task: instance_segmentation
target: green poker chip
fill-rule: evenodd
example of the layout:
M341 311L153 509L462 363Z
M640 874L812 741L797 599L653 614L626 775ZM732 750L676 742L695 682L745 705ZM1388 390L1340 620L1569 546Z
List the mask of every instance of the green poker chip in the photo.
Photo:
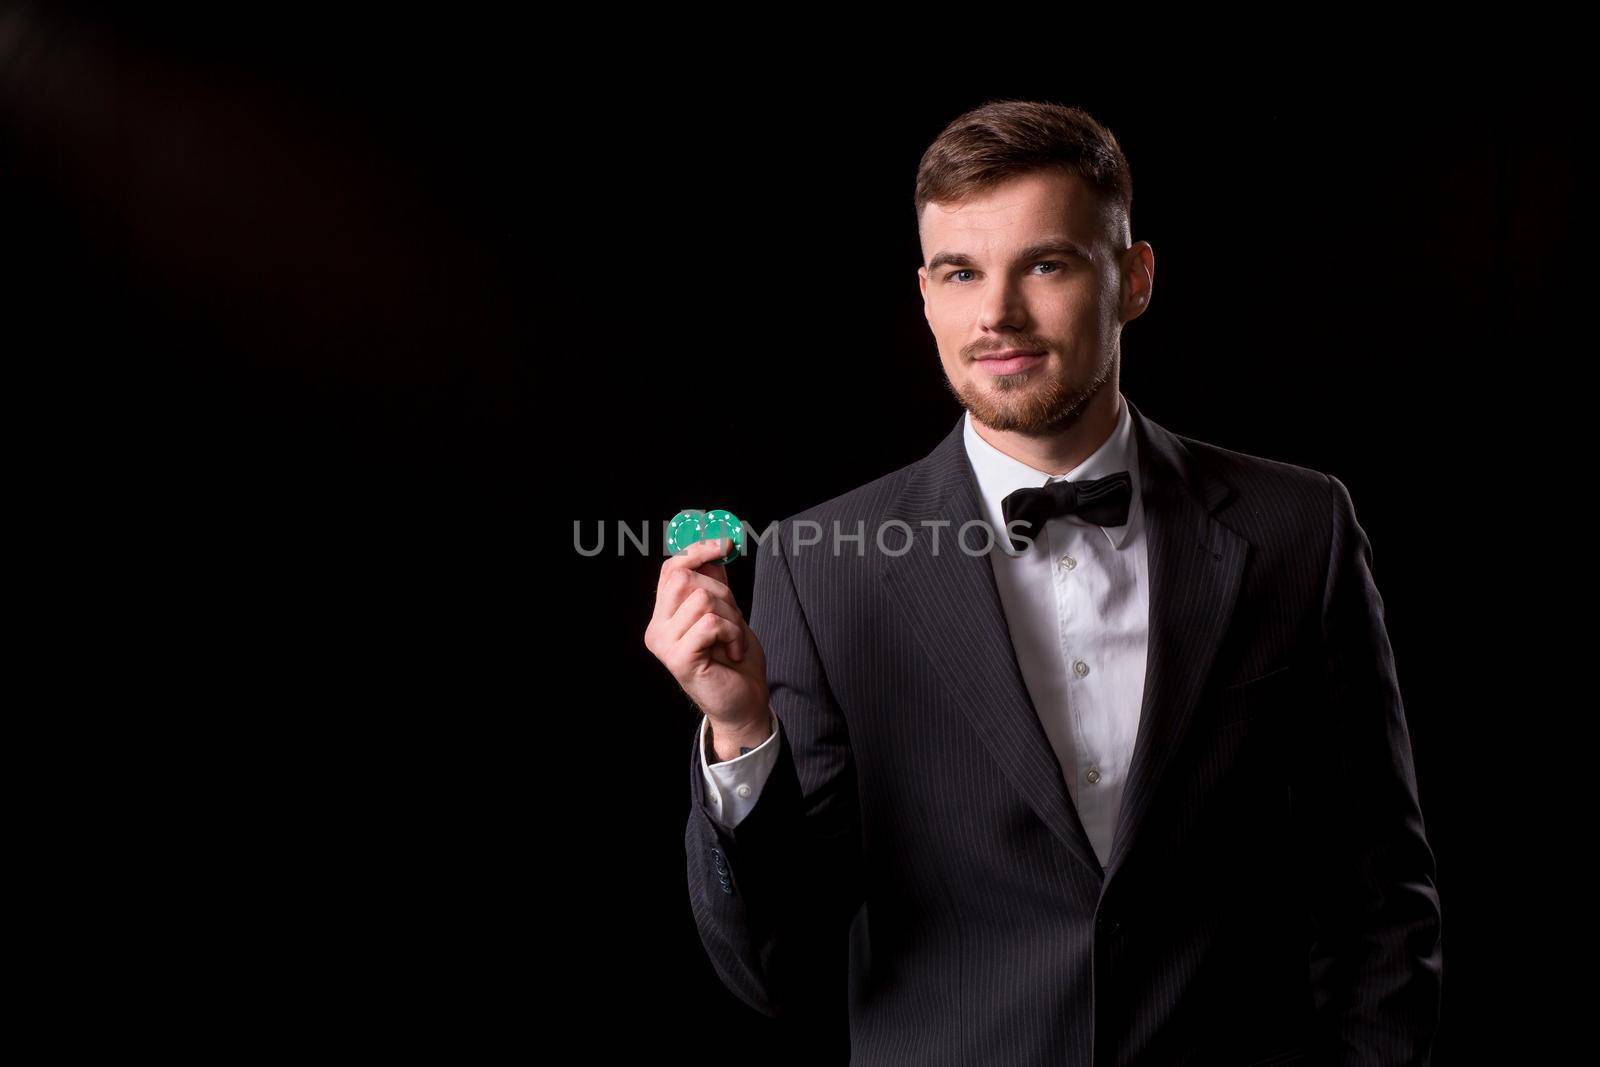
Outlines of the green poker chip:
M702 539L706 512L696 509L687 509L677 513L669 523L668 532L668 549L671 554L680 554L692 544Z
M724 509L705 511L697 509L685 509L673 517L668 526L668 550L673 555L681 554L694 543L707 539L728 538L733 546L728 553L715 562L726 565L744 554L745 537L743 523L732 513Z

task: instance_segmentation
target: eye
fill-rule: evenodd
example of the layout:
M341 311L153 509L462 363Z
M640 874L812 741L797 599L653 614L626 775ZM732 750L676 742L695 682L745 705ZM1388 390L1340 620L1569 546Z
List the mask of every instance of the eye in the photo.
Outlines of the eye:
M1069 265L1061 261L1039 261L1034 267L1049 267L1054 269L1046 271L1046 275L1052 275L1065 269ZM957 269L947 273L944 277L946 281L962 282L958 275L975 273L970 269Z

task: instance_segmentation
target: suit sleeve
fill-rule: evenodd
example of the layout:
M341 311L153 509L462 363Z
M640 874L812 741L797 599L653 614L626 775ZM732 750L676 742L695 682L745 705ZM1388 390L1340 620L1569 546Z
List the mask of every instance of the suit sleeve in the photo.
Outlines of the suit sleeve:
M855 770L844 719L828 682L781 543L783 528L776 525L758 555L750 623L765 651L772 708L776 718L774 761L752 809L733 827L722 825L709 801L698 733L690 759L691 805L685 839L690 906L707 955L723 983L746 1004L771 1017L799 1017L843 1009L847 992L849 928L863 898L859 814Z
M1301 825L1312 896L1311 982L1328 1057L1338 1064L1427 1064L1439 1020L1442 975L1441 912L1435 881L1435 860L1425 835L1404 711L1380 596L1372 574L1370 542L1356 518L1349 492L1338 479L1326 475L1332 502L1332 530L1322 612L1324 682L1306 746L1305 777L1291 801Z

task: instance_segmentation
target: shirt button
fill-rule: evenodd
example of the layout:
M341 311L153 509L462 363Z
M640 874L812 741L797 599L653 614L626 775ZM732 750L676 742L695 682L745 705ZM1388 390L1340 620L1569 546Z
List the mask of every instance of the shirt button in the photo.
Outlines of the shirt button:
M1076 564L1076 560L1071 555L1062 555L1059 560L1060 566L1069 570L1075 568Z
M1101 776L1098 769L1091 767L1086 774L1086 780L1091 784L1097 784L1100 780Z
M736 793L742 798L748 798L751 793L751 787L747 784L740 784L737 788Z
M1074 662L1073 666L1073 670L1076 675L1081 678L1089 673L1089 666L1081 659Z

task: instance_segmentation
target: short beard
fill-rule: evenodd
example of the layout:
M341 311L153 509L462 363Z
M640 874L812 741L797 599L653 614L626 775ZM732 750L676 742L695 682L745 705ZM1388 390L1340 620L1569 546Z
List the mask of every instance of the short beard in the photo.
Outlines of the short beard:
M959 403L979 422L994 430L1038 437L1056 435L1077 424L1091 401L1111 380L1115 361L1107 361L1092 380L1079 389L1060 376L1041 387L1030 375L994 377L994 394L1018 393L1015 403L998 403L989 391L972 386L959 391L945 374L946 384Z

